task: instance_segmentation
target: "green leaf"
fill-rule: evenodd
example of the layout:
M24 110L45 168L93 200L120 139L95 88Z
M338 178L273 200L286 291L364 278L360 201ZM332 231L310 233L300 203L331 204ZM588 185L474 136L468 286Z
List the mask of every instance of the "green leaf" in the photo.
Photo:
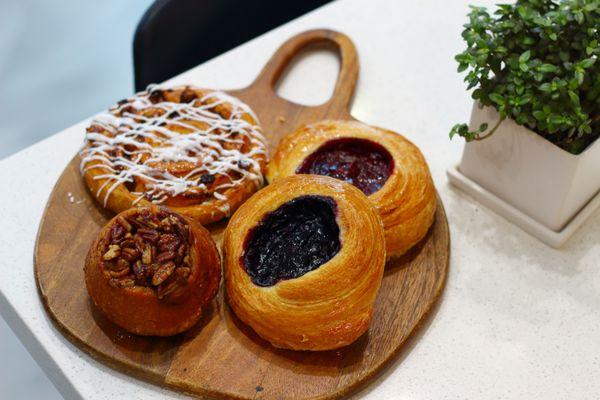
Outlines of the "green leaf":
M572 102L578 106L580 105L580 101L578 96L571 90L568 91L568 96L569 96Z
M495 103L500 104L504 102L504 98L500 95L496 93L490 93L489 96L490 100L491 100Z
M577 78L574 78L569 81L569 89L574 90L579 86L579 82Z
M579 63L580 66L585 69L590 67L595 63L596 59L590 58L586 58L588 59L585 59Z
M543 64L538 67L538 70L545 73L555 72L559 69L554 65L550 64Z
M449 134L449 138L451 139L455 136L457 135L463 137L466 141L470 141L474 139L477 135L477 132L473 132L469 131L467 124L462 123L464 124L458 124L454 125Z
M563 117L559 115L552 115L548 117L548 120L549 124L553 124L557 125L562 123L563 121Z
M541 121L546 119L546 115L543 111L537 110L533 112L533 116L538 120Z
M531 53L530 50L527 50L519 56L519 63L524 63L528 61L530 57Z

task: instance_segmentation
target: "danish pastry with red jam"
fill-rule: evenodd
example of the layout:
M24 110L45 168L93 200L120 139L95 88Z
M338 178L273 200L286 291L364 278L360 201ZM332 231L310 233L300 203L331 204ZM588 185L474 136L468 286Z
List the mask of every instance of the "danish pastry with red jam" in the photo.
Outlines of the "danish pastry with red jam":
M101 231L89 250L85 264L85 279L88 292L95 306L111 321L129 332L140 335L168 336L183 332L195 324L218 291L221 277L221 260L216 246L207 230L192 219L177 214L163 207L151 206L140 208L132 208L117 215Z
M399 134L353 121L323 121L314 124L303 126L282 139L268 168L267 175L269 182L275 182L284 177L296 174L313 174L330 176L351 183L364 193L379 212L384 225L387 251L388 257L400 256L421 240L426 234L433 221L436 208L436 192L424 157L416 146Z
M80 153L82 173L93 196L105 207L115 212L121 212L133 206L164 205L180 213L191 217L203 224L217 221L231 215L235 209L263 184L263 169L266 165L266 144L256 117L247 105L224 93L185 86L169 89L153 87L119 103L108 111L96 117L87 129L84 146Z
M276 347L298 350L326 350L338 348L352 343L366 331L372 318L374 301L381 283L385 261L385 245L383 228L379 216L363 193L345 182L324 176L295 175L277 181L258 192L238 209L227 226L224 237L225 285L229 304L239 318Z

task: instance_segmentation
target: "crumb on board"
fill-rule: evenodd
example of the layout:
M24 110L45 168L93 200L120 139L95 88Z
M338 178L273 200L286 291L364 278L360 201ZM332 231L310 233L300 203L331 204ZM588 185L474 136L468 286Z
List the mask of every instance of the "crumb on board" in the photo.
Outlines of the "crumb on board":
M67 194L67 198L69 202L69 203L74 204L79 204L84 202L84 199L81 199L77 200L73 193L69 192Z

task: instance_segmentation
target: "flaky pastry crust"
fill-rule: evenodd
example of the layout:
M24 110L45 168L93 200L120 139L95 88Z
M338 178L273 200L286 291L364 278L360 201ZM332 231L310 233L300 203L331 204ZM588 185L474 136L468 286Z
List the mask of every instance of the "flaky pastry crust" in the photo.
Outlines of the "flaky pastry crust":
M279 144L274 156L267 169L267 178L270 183L275 182L284 177L296 174L298 169L305 159L327 142L338 139L347 138L365 139L383 146L393 158L393 170L384 185L377 191L369 195L369 199L381 216L385 230L385 235L388 258L400 256L420 241L426 234L433 221L436 208L436 193L426 161L418 148L404 137L394 132L353 121L329 120L303 126L283 138Z
M218 291L221 278L221 260L217 248L208 231L201 225L190 218L176 215L163 207L151 206L147 207L129 209L115 216L100 232L90 248L86 258L84 271L87 290L94 304L106 318L127 331L138 335L167 336L178 334L192 327L199 319ZM171 271L170 277L151 276L162 266L170 261L159 263L160 257L156 238L152 238L152 229L135 234L143 238L120 239L121 244L127 240L138 242L137 247L132 245L132 251L137 252L138 268L143 271L136 271L135 261L121 274L118 267L110 267L120 260L114 254L124 258L124 247L111 249L111 243L116 243L114 237L121 220L130 221L141 213L148 212L155 214L171 216L189 226L182 235L187 236L183 266ZM151 264L141 266L145 251L150 245L156 248L149 253L154 259ZM154 286L157 279L163 283ZM176 240L175 245L184 245ZM144 283L140 283L138 278L144 279Z
M298 350L326 350L338 348L352 343L366 331L373 315L373 305L381 283L385 261L384 233L380 218L363 193L351 185L329 177L310 175L294 175L277 181L260 191L238 209L232 218L224 234L225 285L229 304L239 318L276 347ZM246 250L248 235L267 215L290 201L306 195L326 196L336 202L336 217L341 245L338 253L317 268L297 278L281 280L272 286L265 287L254 284L247 273L243 258Z

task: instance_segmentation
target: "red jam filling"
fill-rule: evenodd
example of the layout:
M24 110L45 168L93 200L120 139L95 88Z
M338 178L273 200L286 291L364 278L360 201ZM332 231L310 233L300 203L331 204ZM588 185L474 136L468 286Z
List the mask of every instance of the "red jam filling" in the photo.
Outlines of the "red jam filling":
M368 196L376 192L385 184L393 170L394 162L389 152L382 146L370 140L351 138L342 138L328 141L307 157L299 167L295 173L324 175L339 179L352 184Z

